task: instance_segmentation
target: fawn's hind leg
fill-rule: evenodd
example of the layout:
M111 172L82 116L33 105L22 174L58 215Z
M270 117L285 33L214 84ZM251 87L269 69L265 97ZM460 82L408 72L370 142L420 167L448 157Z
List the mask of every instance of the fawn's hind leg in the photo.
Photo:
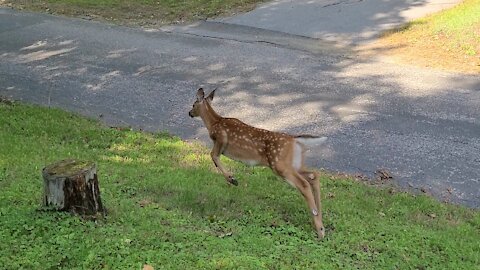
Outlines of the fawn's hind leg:
M312 188L313 194L316 204L317 208L321 211L321 195L320 188L319 173L315 171L306 169L307 168L303 168L298 172L308 181Z
M315 192L312 189L312 184L310 184L309 178L306 178L292 167L281 168L280 169L278 165L275 169L275 172L285 179L294 186L301 192L304 197L313 217L314 224L319 238L323 238L325 234L322 218L322 214L321 210L318 206L320 201L317 202L314 197Z

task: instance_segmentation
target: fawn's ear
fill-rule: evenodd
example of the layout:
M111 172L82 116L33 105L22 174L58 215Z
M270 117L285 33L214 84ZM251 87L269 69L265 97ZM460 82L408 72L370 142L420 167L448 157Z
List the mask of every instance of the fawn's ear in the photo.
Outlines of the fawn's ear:
M204 92L203 88L199 88L197 91L197 99L198 101L202 101L204 98Z
M214 89L207 97L206 99L209 101L212 101L213 100L216 89Z

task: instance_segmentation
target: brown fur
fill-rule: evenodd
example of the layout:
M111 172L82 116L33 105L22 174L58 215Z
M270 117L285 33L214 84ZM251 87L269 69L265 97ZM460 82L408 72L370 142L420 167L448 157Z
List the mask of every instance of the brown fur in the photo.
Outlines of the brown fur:
M215 165L224 176L228 183L239 185L231 173L227 171L221 163L219 158L222 154L233 159L241 161L251 165L257 165L268 166L277 174L299 190L304 197L313 217L314 224L319 238L324 238L324 228L322 220L320 188L318 172L307 170L303 164L305 147L302 143L298 142L295 138L317 138L309 135L293 136L288 134L275 132L257 128L248 125L235 118L223 118L214 111L210 104L213 99L215 89L206 98L201 87L197 92L197 98L189 115L193 117L201 117L214 144L211 154L212 159Z

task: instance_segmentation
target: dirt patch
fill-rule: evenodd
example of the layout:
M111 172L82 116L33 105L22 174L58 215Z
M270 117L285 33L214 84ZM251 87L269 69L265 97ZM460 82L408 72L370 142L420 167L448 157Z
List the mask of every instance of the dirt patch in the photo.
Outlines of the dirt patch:
M0 104L4 104L9 106L13 106L14 105L14 101L13 100L6 97L0 96Z
M460 4L452 8L408 23L402 27L385 32L381 38L374 43L362 47L358 49L361 55L372 56L380 55L385 56L389 61L432 68L436 68L450 71L476 74L480 74L480 18L478 15L480 12L479 0L465 0Z
M480 74L480 54L469 55L449 48L446 44L447 37L443 36L425 37L412 38L414 41L407 39L401 35L393 35L391 36L382 38L376 42L372 44L358 48L359 55L364 57L381 56L390 62L401 64L415 65L420 67L433 68L443 70L471 74Z

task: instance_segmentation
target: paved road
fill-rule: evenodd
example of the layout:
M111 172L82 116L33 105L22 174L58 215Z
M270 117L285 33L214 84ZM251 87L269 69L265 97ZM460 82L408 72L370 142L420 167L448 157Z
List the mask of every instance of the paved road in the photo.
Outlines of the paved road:
M233 116L260 127L287 132L326 135L331 138L325 148L312 150L309 162L313 166L371 176L376 169L385 169L391 172L399 186L418 190L423 188L440 198L474 207L480 207L480 79L476 76L468 76L393 64L373 59L362 59L319 40L273 31L216 22L206 22L188 27L157 29L135 29L73 19L18 12L0 8L0 94L34 103L59 107L100 119L110 125L128 125L153 131L168 130L186 139L198 138L208 142L201 122L190 119L187 114L199 85L210 89L219 86L214 105L222 115Z
M373 40L383 31L403 24L413 19L419 18L457 4L462 0L277 0L269 2L250 12L245 14L221 20L228 23L278 31L298 35L314 38L319 38L349 44L365 43Z

